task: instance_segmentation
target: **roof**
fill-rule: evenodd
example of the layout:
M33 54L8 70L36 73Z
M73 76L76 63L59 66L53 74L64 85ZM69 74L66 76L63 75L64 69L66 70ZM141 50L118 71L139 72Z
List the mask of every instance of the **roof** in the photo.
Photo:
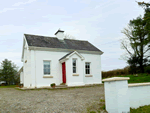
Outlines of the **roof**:
M64 56L60 59L59 60L59 61L65 58L70 55L70 54L74 52L73 50L72 52L70 52Z
M64 56L60 59L59 60L61 63L65 61L63 60L68 60L70 56L74 55L72 54L76 54L82 59L80 60L84 60L84 57L76 51L71 51L73 52L70 52ZM61 62L61 60L62 60L62 61Z
M28 45L29 46L41 47L52 48L70 49L77 50L83 50L92 51L96 51L103 52L97 48L87 41L76 40L70 39L59 40L59 39L55 37L41 36L36 35L24 34L26 38Z

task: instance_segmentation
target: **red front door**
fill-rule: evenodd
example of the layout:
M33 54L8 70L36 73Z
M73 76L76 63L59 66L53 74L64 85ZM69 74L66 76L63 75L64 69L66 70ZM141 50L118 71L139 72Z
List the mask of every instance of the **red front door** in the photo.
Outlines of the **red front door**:
M62 75L63 83L66 83L66 70L65 63L66 62L62 63Z

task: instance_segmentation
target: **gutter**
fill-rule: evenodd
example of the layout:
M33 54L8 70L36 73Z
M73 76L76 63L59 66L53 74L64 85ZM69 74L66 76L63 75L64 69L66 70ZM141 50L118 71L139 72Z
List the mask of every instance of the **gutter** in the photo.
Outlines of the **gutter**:
M32 46L28 46L30 50L35 50L48 51L53 51L57 52L55 51L60 52L69 52L76 51L80 53L94 54L98 54L102 55L104 52L100 51L94 51L80 50L68 49L54 48L38 47Z

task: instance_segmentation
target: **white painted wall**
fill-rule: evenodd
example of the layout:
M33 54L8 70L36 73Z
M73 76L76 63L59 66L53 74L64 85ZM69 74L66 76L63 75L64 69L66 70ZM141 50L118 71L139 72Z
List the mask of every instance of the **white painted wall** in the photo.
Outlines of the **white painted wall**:
M147 86L130 86L128 90L129 90L129 94L130 106L132 108L138 108L139 106L150 105L150 85L145 85Z
M64 39L64 33L62 32L58 32L56 35L57 38L60 39Z
M62 84L62 65L59 61L59 59L68 53L69 52L59 52L43 51L35 51L35 60L36 70L35 68L36 72L35 70L36 78L36 83L37 87L48 86L50 86L51 83L55 83L56 85L60 85L61 82ZM43 70L43 61L45 60L49 60L51 63L51 72L50 76L53 76L53 78L43 78L44 75Z
M23 81L24 77L23 72L21 72L20 75L20 84L24 84L24 79Z
M39 87L50 86L51 83L55 83L56 85L60 85L62 82L62 64L58 60L70 52L61 52L47 51L31 50L25 49L24 51L24 87ZM75 54L69 58L70 59L66 61L66 84L69 86L81 85L90 84L100 84L101 82L101 57L100 55L92 54L91 54L79 53L86 59L82 61L79 56ZM47 76L43 74L43 62L44 60L48 60L51 61L51 74L48 76L53 76L53 78L43 78L43 76ZM72 60L73 58L77 58L77 69L79 76L72 76ZM85 77L85 62L91 62L91 75L93 75L93 77ZM27 61L27 63L25 63L26 59Z
M84 76L83 69L84 61L82 60L81 59L77 54L72 55L69 59L69 60L66 61L66 68L67 72L66 70L67 81L67 85L70 86L84 85L84 80L83 82ZM77 59L76 63L77 67L77 73L75 73L80 75L78 76L73 76L72 59L73 61L73 59Z
M78 55L75 54L69 58L70 59L66 62L67 74L66 72L67 78L67 82L68 86L75 86L79 85L92 84L100 84L101 82L101 56L99 55L93 54L89 54L79 53L86 59L82 60L81 59ZM91 74L89 74L94 76L92 77L85 77L86 73L85 75L85 62L91 62ZM72 59L75 59L73 58L78 59L77 62L77 74L79 74L79 76L71 76L73 75L72 66Z
M84 77L83 79L85 84L98 84L102 83L101 80L101 55L91 54L85 54L81 53L81 54L85 59L83 62L83 67L82 65L83 71L83 76L84 74L83 78ZM92 77L85 77L85 62L91 62L91 74L89 74L94 76Z
M27 42L25 41L24 55L23 64L23 76L24 74L23 78L24 82L24 87L30 87L31 85L31 79L32 81L31 76L31 52L28 48ZM26 59L27 61L25 64Z
M103 79L104 83L105 96L105 100L106 110L110 113L125 113L130 112L130 107L133 108L137 108L141 106L150 105L150 83L142 83L128 84L127 80L130 79L127 77L113 77L111 78Z
M128 84L127 80L123 80L125 81L114 81L106 82L104 83L105 93L105 101L106 109L108 112L109 113L126 113L130 111L129 106L128 90Z

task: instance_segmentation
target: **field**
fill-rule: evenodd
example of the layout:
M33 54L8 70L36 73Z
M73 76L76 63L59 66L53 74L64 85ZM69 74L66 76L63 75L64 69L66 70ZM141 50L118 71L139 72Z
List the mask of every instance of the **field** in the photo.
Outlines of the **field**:
M11 85L7 86L0 86L0 88L14 88L18 86L16 85Z
M136 74L139 76L133 75L125 75L113 76L116 77L130 77L130 80L128 80L128 83L137 83L150 82L150 74ZM105 79L104 77L103 79Z

